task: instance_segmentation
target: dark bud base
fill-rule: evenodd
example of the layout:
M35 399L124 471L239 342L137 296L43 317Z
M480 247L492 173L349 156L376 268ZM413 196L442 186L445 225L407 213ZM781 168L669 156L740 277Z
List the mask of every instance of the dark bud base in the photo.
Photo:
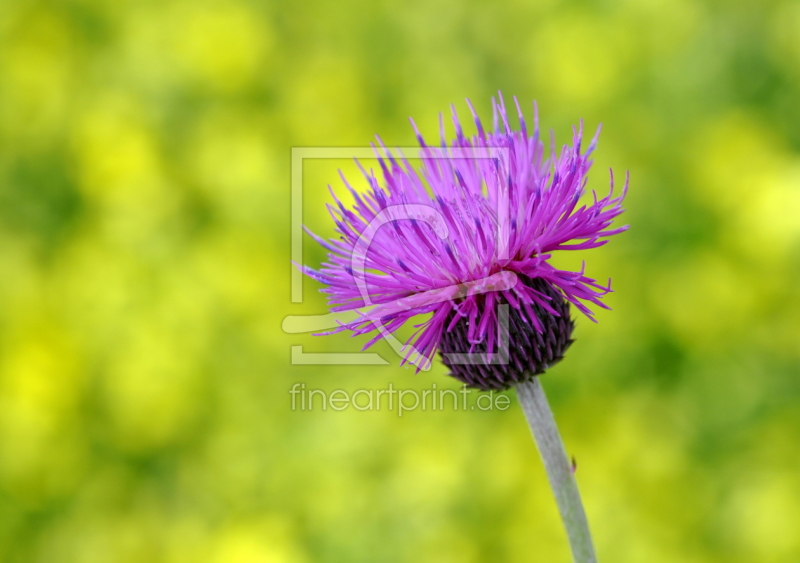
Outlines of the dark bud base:
M508 305L508 363L492 363L502 359L498 354L497 342L490 363L486 357L486 342L479 343L471 350L467 338L468 330L467 317L462 317L450 331L444 331L439 350L443 363L451 369L450 375L471 387L483 390L503 390L541 374L561 360L573 341L572 336L574 322L570 317L570 305L559 291L548 282L539 278L518 277L520 282L551 298L549 304L560 316L556 316L537 305L530 306L544 330L539 334L524 309L518 310ZM481 355L469 363L452 363L446 354L453 353L466 354ZM447 328L456 312L452 311L445 324Z

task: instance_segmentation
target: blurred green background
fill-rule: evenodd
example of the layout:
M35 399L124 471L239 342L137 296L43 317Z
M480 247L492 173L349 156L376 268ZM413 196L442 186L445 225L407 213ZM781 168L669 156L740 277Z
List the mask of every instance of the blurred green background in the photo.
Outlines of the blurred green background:
M366 146L377 132L388 145L414 145L408 115L431 137L437 133L437 113L470 97L488 121L490 96L499 90L539 104L542 122L563 144L580 117L590 129L605 124L589 186L606 189L609 167L632 174L625 221L633 228L604 248L584 254L590 275L614 278L615 290L597 326L581 318L568 359L543 378L569 450L577 457L579 479L602 562L800 562L800 95L800 2L638 0L513 2L371 1L273 3L252 1L1 0L0 5L0 562L211 562L215 563L569 561L569 552L536 450L515 399L506 412L292 412L288 391L295 382L326 389L458 387L438 364L427 374L401 368L386 345L377 346L391 366L291 366L290 346L301 345L306 352L357 351L365 340L283 333L285 316L325 312L318 285L306 280L304 304L290 303L290 147ZM324 207L340 161L313 161L304 167L304 221L318 233L332 232ZM306 238L305 263L317 266L325 255Z

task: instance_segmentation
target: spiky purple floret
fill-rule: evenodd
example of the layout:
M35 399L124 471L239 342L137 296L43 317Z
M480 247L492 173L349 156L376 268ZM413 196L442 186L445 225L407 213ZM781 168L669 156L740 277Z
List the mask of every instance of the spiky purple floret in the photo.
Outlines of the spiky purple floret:
M581 154L582 126L574 131L572 146L564 146L559 155L545 156L535 104L533 133L529 133L515 97L521 129L512 131L502 96L497 103L493 98L494 132L486 132L468 100L478 134L466 138L453 108L456 137L448 146L442 125L441 147L428 146L412 121L420 146L421 169L418 173L403 156L376 150L383 176L383 183L359 166L371 189L360 194L342 177L355 202L349 209L334 195L336 206L329 206L339 237L327 241L308 232L329 251L328 259L318 271L304 266L304 273L325 284L331 312L346 311L371 306L359 318L330 332L349 330L355 335L377 332L365 348L417 315L430 314L409 340L404 362L416 352L428 360L437 352L444 332L465 321L470 349L492 350L498 336L497 303L506 303L523 313L519 316L541 333L544 327L533 309L557 316L561 314L550 306L551 297L525 283L517 283L518 276L544 280L590 319L593 315L588 304L608 308L600 299L612 290L583 273L558 269L548 262L554 251L597 248L628 227L609 228L620 213L628 184L627 178L621 195L614 194L612 173L610 193L601 199L592 191L593 200L579 205L597 138L596 134L585 152Z

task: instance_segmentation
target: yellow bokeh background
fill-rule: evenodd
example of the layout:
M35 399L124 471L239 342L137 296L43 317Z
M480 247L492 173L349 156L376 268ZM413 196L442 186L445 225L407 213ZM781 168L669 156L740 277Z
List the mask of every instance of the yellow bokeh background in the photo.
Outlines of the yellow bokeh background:
M378 133L389 146L415 145L409 115L434 139L440 113L454 103L467 123L467 96L490 123L489 98L498 90L539 104L542 123L563 144L580 117L590 129L604 125L589 187L607 190L608 168L632 174L625 221L633 227L605 248L559 259L572 266L585 257L589 273L616 286L596 325L578 318L577 341L566 360L543 377L568 448L578 461L578 477L602 562L800 562L800 103L800 2L642 0L501 2L181 0L3 0L0 4L0 562L48 563L567 562L570 556L543 470L514 396L505 412L293 411L289 391L295 383L326 390L459 388L439 364L419 374L402 367L386 343L377 345L388 366L291 365L292 345L309 352L356 352L366 340L285 333L284 318L326 312L318 284L306 279L302 304L291 303L291 147L366 147ZM330 234L328 183L341 194L338 166L362 188L352 162L310 159L302 177L304 221L316 232ZM303 261L317 267L325 253L306 237Z

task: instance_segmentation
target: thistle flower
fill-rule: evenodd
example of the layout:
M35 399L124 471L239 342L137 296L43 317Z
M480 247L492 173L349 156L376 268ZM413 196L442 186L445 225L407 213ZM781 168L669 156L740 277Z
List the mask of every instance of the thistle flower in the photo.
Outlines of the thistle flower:
M540 136L536 106L531 133L515 97L520 129L512 129L502 96L493 101L494 130L487 133L468 100L477 133L467 138L453 108L454 140L448 144L441 121L441 147L429 146L411 120L420 146L421 169L418 173L402 155L393 155L378 138L382 151L375 149L383 175L382 181L359 165L370 189L360 194L341 176L355 203L348 208L332 193L336 204L328 206L339 236L328 241L308 233L329 251L328 259L318 271L304 266L303 272L324 284L331 311L337 312L372 307L330 332L351 331L353 335L376 333L365 348L396 330L417 315L430 314L408 341L402 362L411 361L425 368L438 350L455 378L480 389L502 389L530 379L561 359L572 341L571 305L592 319L591 306L608 307L600 300L611 291L610 280L604 285L580 271L566 271L550 263L553 252L597 248L628 227L611 228L612 222L621 212L628 179L621 195L615 196L612 175L609 195L582 200L597 134L582 154L583 125L573 131L573 144L547 156ZM509 356L498 362L496 349L506 339ZM472 354L467 361L454 361L454 354ZM507 333L503 333L502 308L507 311Z
M422 166L419 174L402 155L394 156L378 139L383 151L376 150L384 182L361 168L371 190L359 195L341 175L355 202L349 209L334 195L336 205L329 206L339 236L328 241L309 233L330 252L320 270L302 268L305 273L325 284L332 312L360 309L357 320L342 324L332 332L348 330L355 335L377 332L364 348L383 337L393 341L392 333L416 315L430 314L406 344L404 359L426 369L437 349L454 377L471 386L486 390L514 386L540 452L576 563L597 563L593 544L574 474L537 375L562 358L572 341L571 306L592 319L591 305L607 308L600 300L612 289L585 275L584 266L577 272L559 269L549 261L555 251L597 248L628 227L611 228L627 191L627 177L622 194L614 197L612 172L610 194L582 201L597 135L582 154L582 127L574 129L573 144L546 158L534 103L534 131L530 134L516 98L520 129L511 129L503 98L493 102L494 130L487 134L468 100L478 134L466 138L453 108L454 140L448 144L441 121L441 147L428 146L412 121L421 149Z

